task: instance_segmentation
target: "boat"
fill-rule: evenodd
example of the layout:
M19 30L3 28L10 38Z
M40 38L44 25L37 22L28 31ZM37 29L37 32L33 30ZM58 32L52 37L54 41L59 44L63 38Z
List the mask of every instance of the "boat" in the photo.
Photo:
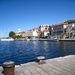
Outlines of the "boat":
M29 40L33 41L38 41L38 38L34 37Z
M59 41L57 37L51 36L50 38L49 36L47 40L50 41Z
M26 39L26 41L30 41L30 39Z
M4 38L0 39L2 41L14 41L14 39L12 38Z
M26 39L21 39L23 41Z
M26 41L30 41L31 40L27 37L26 36Z

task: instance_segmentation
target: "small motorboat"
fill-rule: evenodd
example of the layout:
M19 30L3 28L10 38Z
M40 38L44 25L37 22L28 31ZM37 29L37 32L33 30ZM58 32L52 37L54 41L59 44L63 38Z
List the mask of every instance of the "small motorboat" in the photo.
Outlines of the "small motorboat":
M49 36L47 40L52 41L58 41L58 38L54 37L51 36L50 38Z
M14 39L12 38L4 38L0 39L2 41L14 41Z
M38 41L38 38L34 37L29 40L33 41Z

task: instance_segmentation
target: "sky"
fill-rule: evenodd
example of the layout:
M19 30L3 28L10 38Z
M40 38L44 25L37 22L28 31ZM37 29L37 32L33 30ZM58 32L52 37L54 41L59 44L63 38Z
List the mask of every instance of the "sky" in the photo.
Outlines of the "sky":
M21 31L30 30L30 29L39 27L41 25L46 24L53 25L51 24L56 24L62 22L66 20L70 20L75 19L75 0L0 0L0 37L7 37L10 31L18 32L16 31L19 29L21 29Z

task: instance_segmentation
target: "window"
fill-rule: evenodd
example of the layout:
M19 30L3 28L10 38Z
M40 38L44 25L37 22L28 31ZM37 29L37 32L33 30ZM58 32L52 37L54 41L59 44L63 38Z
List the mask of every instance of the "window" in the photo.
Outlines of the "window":
M47 30L47 28L44 29Z

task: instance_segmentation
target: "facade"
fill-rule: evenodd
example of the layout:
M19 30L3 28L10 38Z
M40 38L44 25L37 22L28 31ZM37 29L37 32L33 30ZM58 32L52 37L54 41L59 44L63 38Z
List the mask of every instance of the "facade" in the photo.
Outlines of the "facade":
M49 25L41 25L40 27L39 25L39 30L42 32L46 30L49 30Z
M23 32L22 33L20 29L17 29L19 30L15 33L17 37L18 36L21 36Z
M75 36L75 20L68 20L64 22L68 24L68 25L66 29L66 33L67 33L69 38Z
M66 29L66 33L75 33L75 20L67 20L63 23L67 23L68 25Z
M49 31L47 30L46 30L42 32L42 36L48 36Z
M30 36L33 37L31 36L36 37L38 37L38 28L34 28L34 29L24 31L24 34L23 32L22 37L26 37Z
M51 30L51 34L62 34L66 33L66 29L68 25L67 23L62 23L58 24L52 25Z
M23 32L22 37L25 37L32 36L32 33L29 29L28 31L24 31L24 34Z
M47 25L40 25L39 28L40 31L42 36L48 36L48 33L50 33L50 26L46 24Z
M75 34L75 20L67 20L62 23L58 24L56 24L51 26L51 34L68 34L70 38L71 37L72 37L73 34Z
M58 34L56 35L65 34L69 34L70 36L75 35L75 20L67 20L63 22L58 24L54 24L50 26L46 24L45 25L41 25L37 28L31 29L32 30L28 30L21 32L21 30L19 28L17 33L16 31L16 35L18 36L22 35L22 37L26 37L30 36L39 37L40 35L44 36L48 36L48 33L52 35Z

